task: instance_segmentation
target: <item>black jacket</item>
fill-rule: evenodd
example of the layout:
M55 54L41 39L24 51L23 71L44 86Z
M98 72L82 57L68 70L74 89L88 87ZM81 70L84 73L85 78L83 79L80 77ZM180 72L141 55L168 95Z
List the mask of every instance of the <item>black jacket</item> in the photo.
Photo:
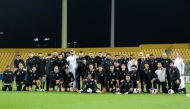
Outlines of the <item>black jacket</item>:
M166 67L166 70L169 70L170 66L170 62L172 62L172 60L168 58L166 59L161 58L162 65L165 69Z
M106 74L108 75L107 78L108 76L108 81L110 81L111 82L113 78L115 82L117 79L118 81L118 72L116 71L112 72L110 71Z
M60 71L61 70L62 70L65 65L68 64L65 58L61 59L62 60L58 59L57 60L57 65Z
M49 75L51 71L55 70L54 69L55 64L56 66L56 60L51 58L52 59L45 59L46 71L46 75Z
M43 59L37 58L37 71L45 71L45 59Z
M92 71L89 69L88 69L85 74L84 77L85 78L87 78L88 74L90 74L92 79L95 79L96 81L97 77L96 73L97 75L96 70Z
M39 80L39 76L37 72L29 72L28 77L28 79L27 79L29 83L32 83L34 79L35 81L38 80Z
M169 68L168 73L169 71L169 79L172 81L180 80L180 75L179 71L177 67L173 67L175 68Z
M32 70L32 66L36 66L37 64L37 59L34 55L32 58L28 58L26 61L27 70L30 71L28 70Z
M26 67L25 62L21 59L19 60L15 59L14 62L14 68L20 68L18 67L19 63L22 63L25 69Z
M84 89L86 85L86 89L87 88L96 89L97 87L95 81L89 80L85 81L84 81L82 85L82 89Z
M130 73L126 70L118 72L119 80L122 81L120 80L125 80L127 74L128 74Z
M97 56L96 55L95 60L97 64L97 68L100 64L101 66L101 64L105 57L101 57Z
M12 83L13 80L14 82L14 75L12 71L7 71L6 69L3 73L2 82L7 83Z
M64 83L69 83L74 81L74 77L72 73L70 71L67 75L67 73L64 73L63 79Z
M130 79L133 81L139 81L140 80L140 76L138 71L132 72L134 71L130 71L129 73L130 75Z
M105 87L106 83L106 72L104 71L101 72L97 71L97 81L100 83L104 83L104 86L101 87Z
M50 73L50 81L52 82L56 82L56 80L58 80L62 81L63 80L63 76L60 72L54 73L56 72L52 71Z
M133 85L133 81L132 80L128 81L126 81L126 79L120 84L119 89L128 89L132 88L132 90L134 86Z
M17 69L14 73L15 77L16 75L16 80L17 82L21 82L24 81L25 75L26 75L26 71L25 71L21 69ZM17 74L18 73L20 74Z
M150 83L154 75L153 70L151 69L144 69L143 72L143 76L144 82L145 84Z
M111 70L110 69L110 66L113 65L114 65L114 61L109 59L105 59L107 60L102 60L102 63L101 64L103 68L107 71Z

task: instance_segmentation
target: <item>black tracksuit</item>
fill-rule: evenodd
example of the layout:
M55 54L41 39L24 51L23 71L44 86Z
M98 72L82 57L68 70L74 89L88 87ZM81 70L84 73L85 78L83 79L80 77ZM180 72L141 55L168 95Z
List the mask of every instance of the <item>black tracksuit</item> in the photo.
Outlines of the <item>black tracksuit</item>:
M114 85L115 87L117 83L116 80L118 80L118 72L117 71L113 71L113 72L110 71L107 73L108 77L107 75L108 79L107 79L109 82L109 88L113 88ZM113 82L112 84L110 83Z
M101 84L101 91L102 89L102 88L106 88L106 73L103 69L102 72L98 71L97 72L97 82Z
M137 86L136 82L139 81L140 81L140 76L138 71L131 71L129 72L130 76L130 80L134 81L133 82L134 88L138 87Z
M28 72L31 70L32 70L32 66L36 66L37 64L37 59L34 55L32 58L28 58L26 61L26 64Z
M18 67L19 63L22 63L25 69L26 67L25 62L21 59L17 60L16 58L14 61L14 68L20 68Z
M48 88L54 88L56 85L56 80L58 80L62 81L63 79L63 74L62 76L61 72L54 73L56 72L52 71L51 71L49 75L50 79L50 83Z
M57 58L57 62L56 62L59 69L59 71L63 72L63 70L62 70L65 65L67 64L68 66L68 64L65 58L61 59L62 60L58 59Z
M92 64L95 69L95 65L96 61L95 58L92 58L90 57L87 62L89 63L87 64Z
M84 78L85 76L85 80L87 78L90 73L92 79L96 80L97 79L96 74L97 74L96 71L97 70L91 71L89 68L86 72Z
M28 78L27 81L28 79L27 83L29 87L30 85L32 88L32 85L36 85L36 79L37 80L39 80L39 76L37 72L32 72L28 73ZM38 89L38 86L35 88ZM33 82L34 80L35 82Z
M144 80L143 78L145 85L146 83L146 89L151 89L151 85L152 85L151 81L154 75L152 74L154 74L152 70L153 69L147 68L149 69L144 69L143 72L143 76Z
M179 71L177 67L173 67L175 68L169 68L168 73L169 71L169 76L171 83L167 83L170 84L172 84L172 88L171 86L172 90L174 90L174 92L178 92L179 84L176 84L175 81L178 80L180 81L180 75Z
M84 76L82 74L81 67L82 69L82 63L83 65L82 61L84 57L80 57L76 59L77 61L78 66L77 67L75 76L76 80L75 78L76 82L76 87L79 91L80 89L80 77Z
M22 87L21 81L22 82L24 83L26 81L24 81L26 73L27 72L22 69L18 69L14 72L15 78L16 76L16 81L17 91L21 91Z
M72 73L70 72L68 73L64 73L63 78L63 82L62 86L65 88L71 87L69 85L69 83L70 83L74 81L74 77Z
M130 88L134 89L132 88L134 88L133 85L133 81L132 80L126 81L126 79L120 84L119 88L121 93L123 93L128 92L128 94L132 94L134 92L130 91Z
M49 84L50 80L50 76L49 76L51 71L55 70L54 69L55 64L56 66L56 60L52 58L50 59L45 59L46 71L46 90L50 90L49 89L50 82Z
M105 57L101 57L97 56L96 55L95 60L97 64L97 68L100 64L101 66L101 64Z
M82 88L80 89L84 90L82 91L86 93L88 88L91 88L93 93L95 93L97 89L97 86L94 80L93 81L91 80L86 80L88 81L84 81L82 85Z
M143 82L144 78L143 72L144 66L144 60L143 62L142 58L140 58L136 61L138 61L138 70L136 71L138 71L140 75L141 89L143 93L144 91L144 86Z
M102 67L106 70L106 72L110 71L110 66L113 65L114 65L114 61L109 59L105 59L107 60L102 60L102 64L101 62Z
M6 91L8 87L9 91L12 91L12 86L11 85L14 80L14 75L12 71L8 71L6 69L3 73L2 81L4 85L4 87L2 87L2 91Z
M121 59L120 62L121 64L125 64L126 67L126 69L129 61L129 58L125 58L127 59Z
M43 59L37 58L37 69L38 75L39 77L43 77L45 74L45 59Z
M165 73L167 73L168 87L170 90L171 88L171 81L169 77L169 71L168 73L170 66L170 62L172 62L172 60L168 58L165 59L161 58L162 65L165 69L166 67L167 72Z
M118 72L119 82L122 80L125 80L127 74L128 74L130 73L126 70L123 70Z
M84 64L83 62L81 66L80 65L81 69L80 67L81 71L81 75L82 79L83 79L87 78L85 76L86 71L90 68L89 67L88 63Z

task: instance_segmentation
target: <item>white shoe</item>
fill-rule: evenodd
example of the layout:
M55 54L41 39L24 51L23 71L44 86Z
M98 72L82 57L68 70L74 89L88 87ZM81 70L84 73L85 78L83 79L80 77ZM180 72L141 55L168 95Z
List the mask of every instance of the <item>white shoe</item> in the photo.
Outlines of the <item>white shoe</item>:
M43 91L43 89L40 89L40 91Z
M127 92L124 93L125 95L129 93Z
M57 90L59 93L60 89L60 88L58 88Z
M36 89L34 90L39 91L39 89Z
M96 93L100 93L101 92L98 88L96 91Z
M114 93L118 95L122 93L119 92Z

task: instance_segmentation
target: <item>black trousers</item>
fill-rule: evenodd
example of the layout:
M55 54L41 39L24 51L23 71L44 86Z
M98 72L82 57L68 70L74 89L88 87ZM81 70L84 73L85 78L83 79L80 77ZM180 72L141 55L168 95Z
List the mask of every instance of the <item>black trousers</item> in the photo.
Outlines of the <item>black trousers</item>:
M76 72L76 76L75 74L76 78L75 76L76 82L76 88L80 90L80 76L82 76L80 72Z
M49 90L50 79L49 75L47 75L46 80L46 90Z
M141 91L144 92L144 87L143 83L144 83L143 79L143 75L144 74L140 73L140 77L141 87Z
M178 93L179 84L176 84L175 81L172 81L172 90L176 93Z
M166 82L159 82L161 81L157 79L153 81L154 88L157 89L157 84L159 85L163 85L162 86L163 93L167 93L168 92L166 88Z
M169 72L167 72L167 76L168 84L168 89L169 89L173 88L171 87L171 83L170 79Z
M2 91L6 91L8 87L9 91L12 91L12 89L11 85L4 85L4 87L2 87Z
M128 92L128 94L132 94L133 92L128 89L123 88L121 89L120 90L121 93L124 93Z
M21 81L16 81L17 91L21 91L22 90L22 86Z

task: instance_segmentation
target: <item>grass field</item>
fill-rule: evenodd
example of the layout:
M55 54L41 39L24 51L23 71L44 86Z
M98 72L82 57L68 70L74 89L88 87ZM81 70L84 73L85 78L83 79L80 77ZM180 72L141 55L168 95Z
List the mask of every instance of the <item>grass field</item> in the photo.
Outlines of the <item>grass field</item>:
M144 94L118 95L113 94L115 93L94 94L78 94L75 92L34 92L36 91L30 92L17 92L14 85L14 91L10 92L6 91L7 92L0 91L0 109L128 109L126 108L135 109L190 109L190 98L185 96L185 94L175 94L171 95L167 94L150 94L142 93ZM187 92L190 93L190 84L186 84Z

